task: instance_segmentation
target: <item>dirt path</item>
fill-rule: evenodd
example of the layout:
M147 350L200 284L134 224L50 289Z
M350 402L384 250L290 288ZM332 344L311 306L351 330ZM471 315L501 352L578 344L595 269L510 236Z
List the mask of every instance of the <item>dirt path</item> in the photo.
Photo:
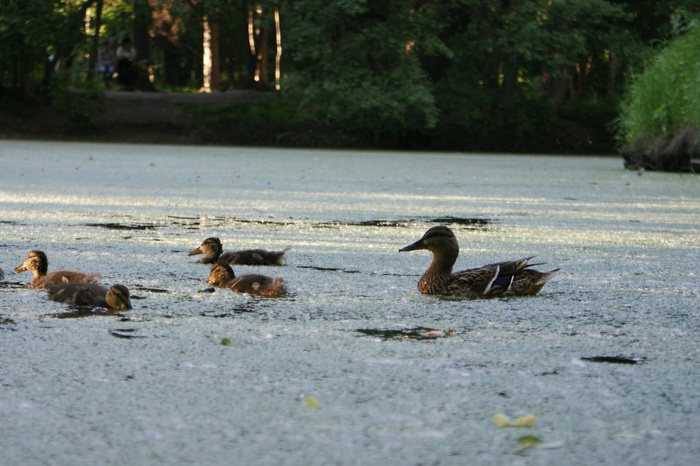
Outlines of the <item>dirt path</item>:
M35 111L31 109L24 109L21 115L8 117L0 114L0 138L47 140L66 140L141 143L185 144L208 143L208 135L204 124L188 107L212 107L245 101L274 97L269 93L239 90L214 93L182 93L106 91L101 98L96 98L85 91L72 91L65 103Z
M191 143L206 142L203 132L203 122L192 113L187 111L186 107L212 107L269 97L272 95L260 92L235 90L215 93L174 93L106 91L103 107L94 112L90 122L100 135L100 139L106 141L142 142L151 143Z

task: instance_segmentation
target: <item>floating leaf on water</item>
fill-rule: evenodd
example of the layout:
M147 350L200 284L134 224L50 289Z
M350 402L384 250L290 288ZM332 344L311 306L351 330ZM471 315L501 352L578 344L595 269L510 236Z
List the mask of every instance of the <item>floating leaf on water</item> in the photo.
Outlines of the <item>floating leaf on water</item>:
M518 448L517 452L521 452L526 450L532 448L536 447L543 443L541 439L535 436L527 435L522 437L518 438L517 443L519 448Z
M492 417L492 421L499 427L531 427L535 425L536 419L536 415L532 414L528 414L517 418L515 420L511 420L509 417L502 413L498 413Z
M220 344L223 346L230 346L232 342L231 341L229 338L223 338Z
M314 409L320 409L321 405L319 401L312 396L306 396L301 402L303 406Z
M502 427L511 426L511 420L505 414L499 413L492 417L492 422L494 422L498 427Z
M512 422L512 427L533 427L536 422L536 415L532 414L528 414L517 418Z

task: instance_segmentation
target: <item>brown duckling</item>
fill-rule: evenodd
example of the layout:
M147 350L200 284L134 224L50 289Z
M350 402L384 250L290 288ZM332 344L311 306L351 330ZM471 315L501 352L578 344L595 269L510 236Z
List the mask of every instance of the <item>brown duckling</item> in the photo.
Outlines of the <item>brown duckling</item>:
M48 259L44 252L37 250L31 250L27 255L27 257L21 265L15 268L15 273L20 273L26 271L31 271L33 275L30 285L36 288L46 288L52 285L56 285L64 283L78 282L93 283L99 279L100 274L86 274L82 272L64 270L53 272L47 275L48 265Z
M433 253L433 258L429 267L418 282L418 289L421 293L459 296L473 298L487 298L512 295L520 296L537 294L547 282L561 270L557 269L547 272L540 272L528 268L538 264L527 264L531 257L518 260L497 263L453 273L452 270L459 253L459 245L453 232L446 226L436 226L429 229L420 240L399 250L399 252L426 249Z
M49 299L78 306L86 306L104 308L119 310L128 310L132 309L129 290L124 285L118 284L114 285L108 289L96 283L84 283L77 282L73 283L66 283L49 287L48 292Z
M283 265L285 260L285 255L291 248L290 246L282 251L269 251L258 249L223 252L222 244L218 237L206 238L199 247L188 254L190 256L200 254L205 254L205 256L196 262L206 264L212 264L221 261L234 265Z
M236 277L232 269L228 263L221 262L212 265L207 283L216 287L225 287L230 289L235 292L253 294L268 297L280 297L285 295L287 291L282 277L272 278L267 276L256 274L247 274Z

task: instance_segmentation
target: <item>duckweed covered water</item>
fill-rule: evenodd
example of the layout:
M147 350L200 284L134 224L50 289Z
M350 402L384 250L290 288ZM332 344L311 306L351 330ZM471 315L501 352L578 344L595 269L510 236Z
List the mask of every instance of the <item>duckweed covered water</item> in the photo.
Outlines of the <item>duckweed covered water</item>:
M0 150L0 266L6 273L0 288L0 430L4 464L231 464L462 464L592 464L691 464L700 452L696 419L700 403L698 377L700 183L697 176L647 172L643 177L622 169L620 159L272 150L1 141ZM462 247L458 268L535 255L544 269L562 267L562 273L533 298L469 301L418 295L415 284L431 258L427 252L397 253L436 223L452 227ZM50 270L71 269L102 273L102 284L123 283L131 289L134 311L113 313L76 309L46 300L45 292L24 287L32 276L12 273L32 248L46 251ZM285 267L233 267L238 272L284 276L291 292L287 298L264 299L208 288L208 268L186 255L210 235L220 237L225 250L259 248L279 250L292 245ZM502 412L514 417L535 412L536 426L523 430L496 427L489 419ZM528 433L559 447L516 454L518 438Z

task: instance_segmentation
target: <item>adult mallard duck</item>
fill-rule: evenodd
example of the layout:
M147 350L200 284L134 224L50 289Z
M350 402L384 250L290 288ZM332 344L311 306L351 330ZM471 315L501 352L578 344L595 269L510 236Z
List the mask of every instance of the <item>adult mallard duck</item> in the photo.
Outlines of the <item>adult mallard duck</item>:
M28 253L24 262L14 270L17 274L26 271L31 271L33 275L30 285L36 288L46 288L52 285L56 285L64 283L77 282L95 283L99 278L100 274L86 274L82 272L64 270L53 272L47 275L48 265L48 259L44 252L37 250L33 250Z
M459 296L471 298L487 298L511 295L523 296L537 294L547 282L558 273L560 268L547 272L541 272L528 268L538 264L527 264L531 257L518 260L496 263L452 273L453 268L459 253L459 245L453 232L447 226L436 226L429 229L420 240L399 250L399 252L426 249L433 253L432 262L418 282L418 289L421 293L430 294Z
M212 266L207 283L216 287L225 287L237 292L263 296L268 297L280 297L285 295L287 291L282 277L272 278L267 276L256 274L247 274L236 277L232 269L228 263L220 261Z
M48 290L48 296L51 300L70 304L78 306L86 306L104 308L119 310L128 310L132 309L129 290L126 286L119 284L114 285L108 289L98 284L92 283L65 283L63 284L51 286Z
M223 261L232 265L282 265L285 259L285 255L291 248L290 246L282 251L268 251L260 249L234 251L228 252L223 252L222 244L218 237L206 238L199 247L188 254L190 256L200 254L206 255L196 262L206 264L210 264Z

